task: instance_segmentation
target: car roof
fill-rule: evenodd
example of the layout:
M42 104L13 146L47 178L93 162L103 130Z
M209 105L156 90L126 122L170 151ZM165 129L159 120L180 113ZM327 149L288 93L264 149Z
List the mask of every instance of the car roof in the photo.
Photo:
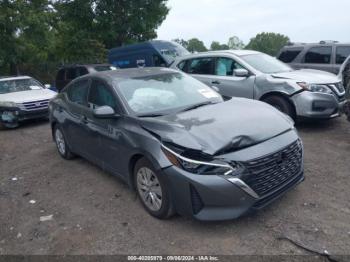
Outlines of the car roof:
M78 64L64 65L61 67L60 68L60 69L64 69L78 67L90 67L105 66L112 66L111 64L105 63L96 63L94 64Z
M115 80L121 80L126 79L139 78L157 75L163 74L176 73L181 73L177 70L169 69L170 68L158 67L146 67L144 68L134 68L122 69L106 71L89 74L89 76L95 76L103 78L107 78Z
M201 52L184 56L179 57L178 60L183 60L200 56L211 55L230 55L241 56L257 54L261 54L262 53L257 51L251 50L219 50L217 51L213 51Z
M291 43L283 47L283 49L301 48L315 46L315 47L322 46L349 46L350 44L350 42L338 43L340 42L334 42L320 41L322 42L314 43Z
M2 76L4 77L0 77L0 81L16 80L23 79L32 79L31 77L27 76Z

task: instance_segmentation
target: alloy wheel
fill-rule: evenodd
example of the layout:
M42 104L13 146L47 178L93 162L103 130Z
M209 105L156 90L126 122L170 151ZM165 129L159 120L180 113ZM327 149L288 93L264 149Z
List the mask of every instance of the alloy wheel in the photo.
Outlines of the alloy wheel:
M140 195L144 204L151 210L154 211L158 211L161 209L162 205L162 189L159 181L157 177L152 170L146 167L143 167L138 170L136 177L137 177L137 188Z

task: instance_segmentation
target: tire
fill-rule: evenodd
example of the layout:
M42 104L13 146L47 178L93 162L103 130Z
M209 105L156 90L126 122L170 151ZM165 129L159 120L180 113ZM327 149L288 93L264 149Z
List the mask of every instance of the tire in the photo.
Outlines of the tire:
M75 156L70 150L66 140L63 132L61 128L57 125L55 125L54 128L54 140L56 144L57 149L61 157L62 157L67 160L73 159Z
M174 215L174 209L173 204L171 200L171 195L162 175L157 174L151 163L145 158L141 158L135 165L134 170L134 182L136 190L142 204L148 213L153 216L160 219L166 219ZM151 183L155 183L152 186Z
M294 109L290 102L286 99L280 96L272 95L262 100L265 102L276 108L278 110L286 114L292 118L294 121L296 118L296 117Z

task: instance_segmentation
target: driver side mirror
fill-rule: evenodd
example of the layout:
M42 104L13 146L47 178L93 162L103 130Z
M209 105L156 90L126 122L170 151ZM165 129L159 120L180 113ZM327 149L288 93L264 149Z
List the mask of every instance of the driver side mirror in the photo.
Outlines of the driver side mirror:
M116 114L113 108L109 106L102 106L93 110L93 113L94 117L99 118L111 118L116 117Z
M240 77L248 77L249 75L249 71L245 69L241 68L239 69L235 69L233 72L233 76Z

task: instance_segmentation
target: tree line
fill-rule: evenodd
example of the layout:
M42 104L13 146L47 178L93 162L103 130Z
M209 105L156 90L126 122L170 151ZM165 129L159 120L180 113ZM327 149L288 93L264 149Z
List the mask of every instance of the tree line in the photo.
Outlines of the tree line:
M30 74L40 79L50 80L59 65L73 63L86 63L105 62L107 55L107 50L114 47L156 38L156 30L164 20L169 11L166 0L37 0L0 0L0 75Z
M115 47L153 39L157 37L156 31L168 14L167 0L28 0L0 0L0 76L7 75L27 74L35 77L43 81L52 81L59 66L65 64L106 62L108 49ZM239 49L254 49L275 55L278 50L289 41L288 37L279 34L269 33L260 33L246 45L236 36L231 37L226 44L214 40L208 49L203 42L196 38L187 40L181 39L174 39L191 52L199 52L208 50Z
M193 38L186 40L178 38L172 40L180 44L184 47L191 52L199 52L220 50L239 49L247 49L259 51L266 53L270 55L275 56L281 48L290 42L289 37L281 34L269 32L264 32L258 34L254 37L250 39L249 43L246 46L243 41L236 36L233 36L229 38L227 43L221 43L217 41L212 41L210 48L206 47L203 41L202 41L197 38Z

